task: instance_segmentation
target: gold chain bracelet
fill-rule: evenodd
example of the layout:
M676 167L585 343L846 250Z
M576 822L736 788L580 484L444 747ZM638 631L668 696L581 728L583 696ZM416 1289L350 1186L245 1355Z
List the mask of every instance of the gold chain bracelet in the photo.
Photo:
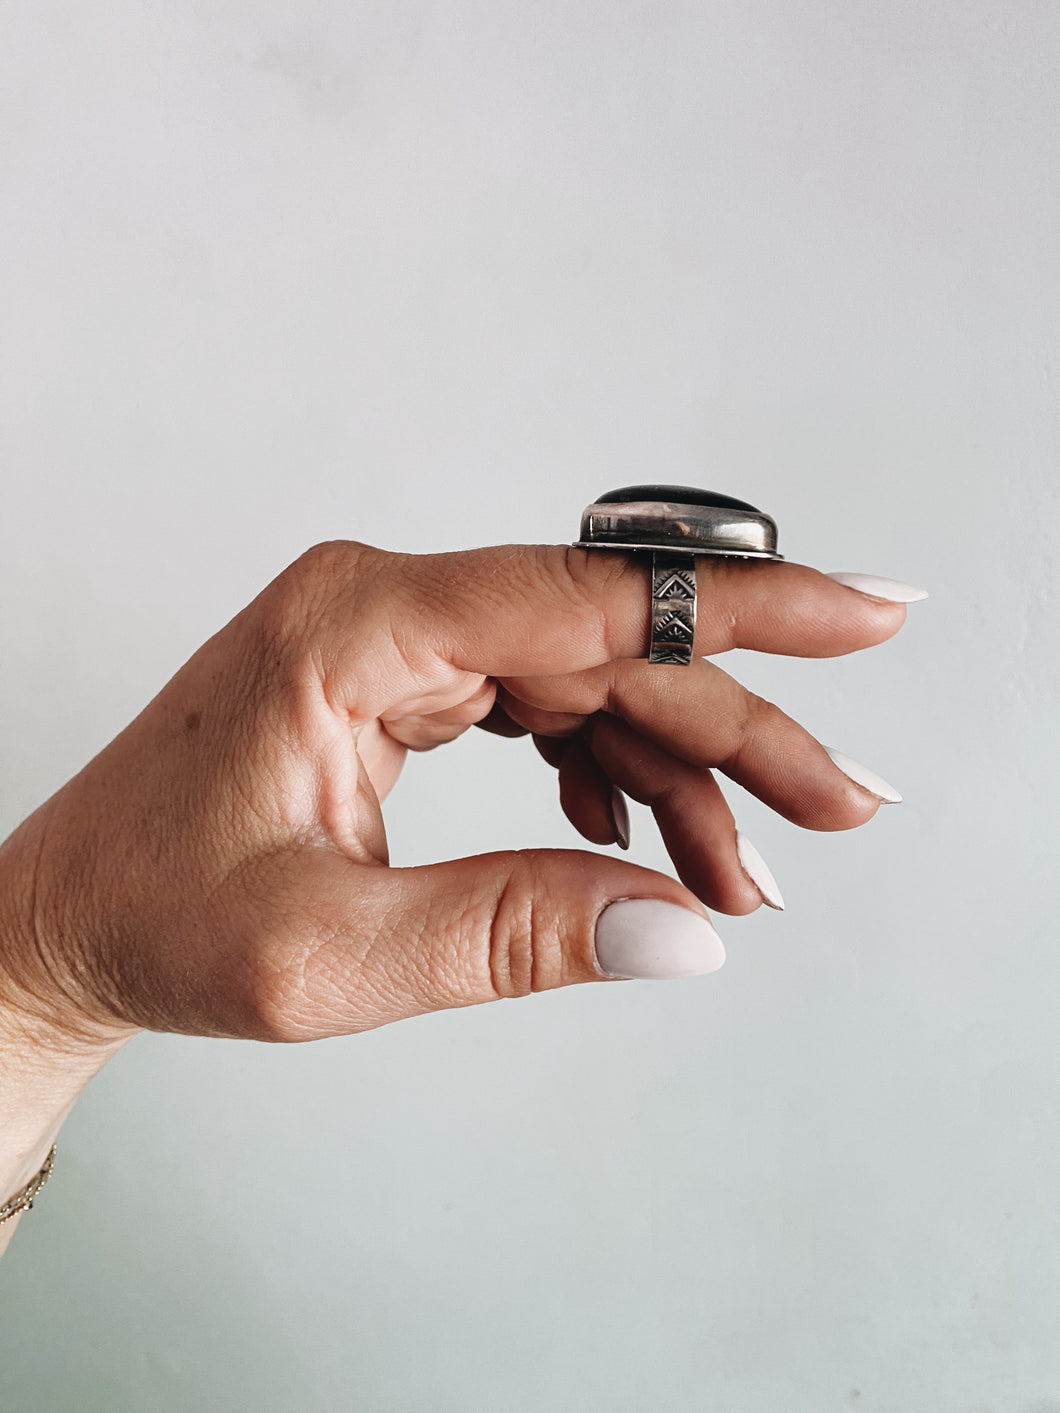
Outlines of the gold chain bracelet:
M39 1172L18 1192L0 1207L0 1225L21 1211L31 1209L35 1198L48 1180L52 1172L56 1150L55 1144L53 1144Z

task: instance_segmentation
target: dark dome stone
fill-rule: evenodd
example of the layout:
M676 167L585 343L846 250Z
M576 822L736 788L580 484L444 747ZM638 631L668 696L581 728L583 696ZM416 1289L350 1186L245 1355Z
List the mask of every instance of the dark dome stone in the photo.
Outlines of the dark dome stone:
M718 493L690 487L654 484L646 484L626 487L611 491L597 497L596 504L608 504L628 502L667 502L735 510L742 510L762 514L757 508L747 502Z

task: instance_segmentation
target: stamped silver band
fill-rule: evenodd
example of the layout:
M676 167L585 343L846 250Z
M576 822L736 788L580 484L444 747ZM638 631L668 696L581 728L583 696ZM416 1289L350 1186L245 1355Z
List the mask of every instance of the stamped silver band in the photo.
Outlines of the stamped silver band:
M697 601L695 559L692 554L655 550L652 555L651 638L648 662L661 664L688 665L692 662Z

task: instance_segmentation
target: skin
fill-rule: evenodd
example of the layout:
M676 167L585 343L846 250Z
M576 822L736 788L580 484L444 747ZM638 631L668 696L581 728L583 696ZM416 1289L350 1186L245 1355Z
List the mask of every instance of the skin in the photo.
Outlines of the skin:
M699 912L749 913L763 901L737 860L734 822L712 772L720 770L801 827L834 831L866 823L881 802L843 775L807 731L704 659L682 668L647 664L648 568L630 557L553 547L503 547L439 556L403 556L348 542L313 548L198 652L123 733L0 847L0 1201L33 1177L81 1088L140 1029L290 1042L358 1032L422 1013L603 979L594 961L593 935L600 912L617 898L659 898ZM563 811L592 843L616 843L612 787L652 807L679 880L613 857L583 851L524 849L412 868L390 867L381 807L408 754L449 742L474 724L510 736L532 733L542 757L557 769ZM696 653L707 658L737 647L813 658L848 653L886 640L904 623L904 607L866 597L802 565L699 559ZM18 1223L0 1225L0 1245Z

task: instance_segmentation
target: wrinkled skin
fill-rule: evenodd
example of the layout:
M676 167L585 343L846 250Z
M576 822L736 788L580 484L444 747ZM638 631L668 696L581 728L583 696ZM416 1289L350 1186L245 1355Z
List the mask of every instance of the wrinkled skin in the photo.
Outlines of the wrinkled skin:
M905 611L792 564L699 560L700 622L690 668L646 663L648 589L645 565L623 556L551 547L510 547L439 556L403 556L338 542L309 551L198 652L126 730L15 834L2 853L9 918L0 947L3 1012L61 1044L114 1045L139 1028L290 1041L357 1031L430 1010L601 979L593 957L594 922L609 900L658 897L698 911L749 912L762 901L736 857L734 823L713 775L716 767L803 828L843 830L868 821L880 802L839 771L816 741L775 707L743 689L708 658L735 646L802 656L838 655L876 644L899 630ZM598 844L613 844L612 786L652 806L680 880L591 851L529 849L408 869L389 866L382 805L409 752L444 744L476 723L511 736L529 731L558 774L563 808L583 836Z

